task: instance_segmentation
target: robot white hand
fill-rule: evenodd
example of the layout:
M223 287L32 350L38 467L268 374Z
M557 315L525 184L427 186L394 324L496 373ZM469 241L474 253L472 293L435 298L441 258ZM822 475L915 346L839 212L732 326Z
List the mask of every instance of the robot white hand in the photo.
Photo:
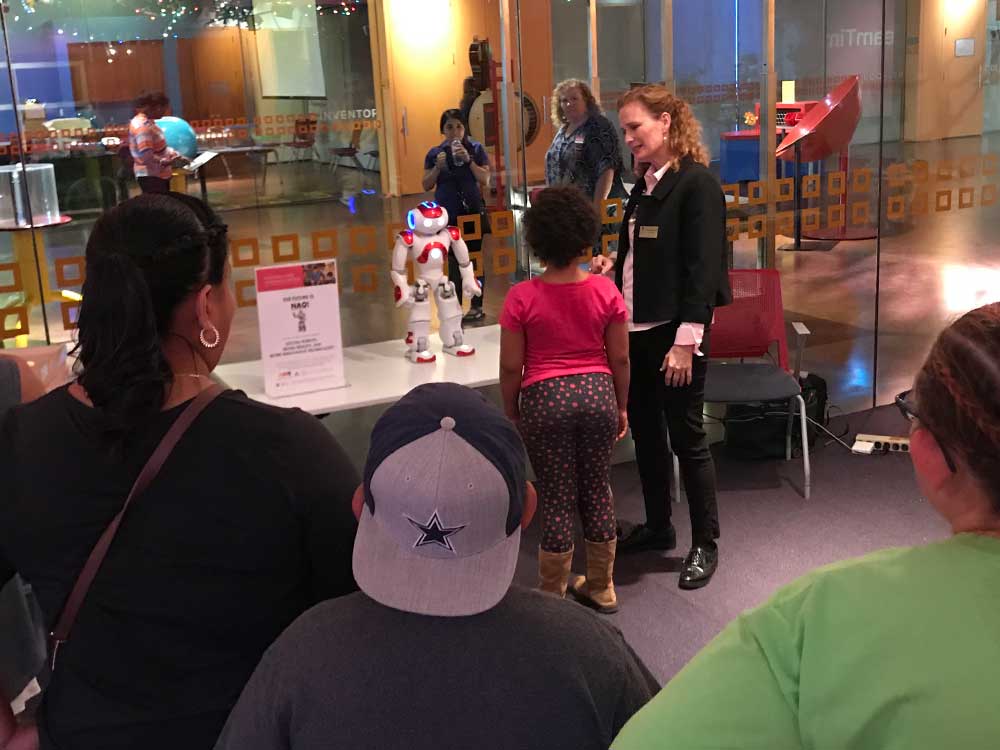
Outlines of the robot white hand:
M464 268L460 268L463 292L465 295L482 296L482 290L478 281L473 274L472 266L470 265Z
M467 295L471 295L477 297L482 296L482 289L480 284L477 281L474 285L470 286L463 284L463 293Z
M412 306L414 302L412 293L409 285L396 285L394 291L395 303L395 307Z

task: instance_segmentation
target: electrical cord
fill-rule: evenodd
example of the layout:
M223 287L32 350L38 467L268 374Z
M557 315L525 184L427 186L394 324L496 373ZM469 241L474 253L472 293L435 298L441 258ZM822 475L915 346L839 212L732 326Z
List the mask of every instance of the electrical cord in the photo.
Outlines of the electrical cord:
M705 418L723 426L729 423L747 423L756 421L766 417L783 417L787 418L791 413L787 411L780 411L776 412L762 412L743 418L720 418L705 414ZM832 439L825 444L829 445L832 442L836 442L850 452L854 449L841 438L849 433L849 424L840 436L836 435L825 426L807 415L806 417L807 421L824 432Z

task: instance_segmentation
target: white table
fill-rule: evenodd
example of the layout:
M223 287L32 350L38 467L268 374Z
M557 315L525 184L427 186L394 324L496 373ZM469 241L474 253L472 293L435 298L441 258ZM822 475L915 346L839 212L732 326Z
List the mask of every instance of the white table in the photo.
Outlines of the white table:
M244 391L252 399L281 407L296 407L316 416L395 402L417 385L434 382L453 382L473 388L497 384L499 379L500 326L494 325L465 329L465 342L477 347L475 355L468 357L455 357L441 352L441 342L437 334L432 334L430 350L438 356L433 364L413 364L403 357L407 347L401 335L399 339L349 347L344 350L345 374L348 386L273 399L265 394L262 364L260 360L220 365L214 371L215 376L228 387Z

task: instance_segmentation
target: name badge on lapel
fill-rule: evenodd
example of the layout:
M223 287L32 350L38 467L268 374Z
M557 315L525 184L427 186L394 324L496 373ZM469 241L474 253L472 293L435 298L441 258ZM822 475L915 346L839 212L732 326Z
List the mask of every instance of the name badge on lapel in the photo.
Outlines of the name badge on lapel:
M655 225L649 226L649 225L639 227L639 238L644 239L654 239L658 238L658 233L659 227Z
M584 134L580 133L575 135L574 140L573 139L574 144L581 145L585 143L585 138Z

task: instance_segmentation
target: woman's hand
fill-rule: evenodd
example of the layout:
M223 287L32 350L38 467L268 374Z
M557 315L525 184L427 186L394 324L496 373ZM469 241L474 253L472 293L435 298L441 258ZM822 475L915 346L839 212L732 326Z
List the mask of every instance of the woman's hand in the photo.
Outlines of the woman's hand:
M674 345L668 352L659 371L664 372L664 382L669 387L682 387L690 385L692 379L693 345Z
M617 441L623 439L628 430L628 424L627 409L618 409L618 430Z
M0 692L0 700L4 701L0 706L0 750L39 750L39 739L36 725L23 724L19 725L4 695Z
M592 258L590 266L590 272L594 274L605 274L610 272L614 266L614 262L606 256L602 255L599 255Z
M472 162L470 155L464 146L460 142L458 146L453 148L452 154L455 159L467 164Z
M447 157L446 152L443 150L438 153L438 154L435 160L435 164L436 168L443 171L443 170L447 169Z
M515 427L520 434L521 428L521 419L520 415L518 411L506 411L505 416L513 423Z
M2 750L39 750L40 742L36 726L19 726L13 737L4 745L2 746Z

